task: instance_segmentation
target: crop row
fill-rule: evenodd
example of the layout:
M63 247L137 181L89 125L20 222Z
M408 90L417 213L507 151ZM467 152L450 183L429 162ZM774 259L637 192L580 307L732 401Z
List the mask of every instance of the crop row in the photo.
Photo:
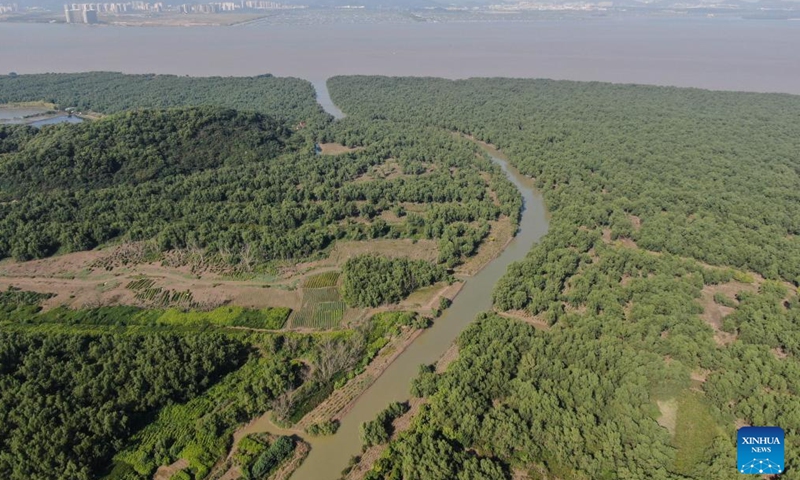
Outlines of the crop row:
M130 290L143 290L152 288L155 282L155 281L151 279L144 278L142 279L134 280L129 283L126 288Z
M135 298L141 301L146 302L150 305L154 306L165 307L174 304L186 305L191 303L193 299L192 293L188 290L182 291L165 290L159 287L151 287L139 291L135 294Z
M326 272L311 276L304 280L302 287L308 289L314 289L330 287L335 287L340 276L340 272L334 271Z
M341 300L341 298L338 289L334 287L327 288L322 288L305 290L303 293L303 301L304 305L312 306L318 303L325 302L332 302Z
M345 302L340 301L322 302L305 306L299 310L292 313L291 320L291 326L297 328L301 327L323 329L330 329L338 327L343 319L346 308Z

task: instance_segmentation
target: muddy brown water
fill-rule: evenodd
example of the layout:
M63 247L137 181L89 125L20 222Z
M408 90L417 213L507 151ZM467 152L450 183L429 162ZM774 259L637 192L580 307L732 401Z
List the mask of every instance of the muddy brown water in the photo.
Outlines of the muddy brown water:
M391 402L408 400L410 383L416 375L420 365L434 363L444 354L460 334L475 318L480 312L490 310L492 306L491 296L494 286L512 262L523 259L529 250L548 231L548 219L542 196L534 189L532 180L526 177L510 166L502 153L484 144L484 148L523 195L524 207L518 233L499 256L473 277L469 278L449 309L393 362L377 380L355 402L350 410L342 420L339 430L332 436L306 439L311 445L311 452L299 469L292 475L291 480L332 480L338 478L352 456L360 453L361 446L359 430L361 424L372 419ZM267 421L259 421L256 429L277 434L287 433L276 428ZM321 102L327 111L338 118L342 115L340 111L331 111L325 104L330 102L327 92L320 92L317 97L328 98L327 102ZM324 84L316 83L317 90L324 89Z
M80 72L93 70L207 76L241 76L271 73L280 76L295 76L314 81L337 75L354 74L432 76L451 78L486 77L521 77L654 84L732 90L800 93L800 21L743 20L716 18L622 18L612 15L605 17L542 20L526 22L497 21L482 23L406 23L307 25L254 25L242 28L206 27L180 28L150 27L127 27L16 23L0 23L0 73Z

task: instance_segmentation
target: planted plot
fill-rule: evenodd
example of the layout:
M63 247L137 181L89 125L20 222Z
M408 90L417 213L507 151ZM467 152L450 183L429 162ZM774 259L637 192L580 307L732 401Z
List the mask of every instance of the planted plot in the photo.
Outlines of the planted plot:
M153 307L167 307L176 305L188 307L195 306L192 293L188 290L182 291L166 290L160 287L150 287L138 291L134 296L136 299L141 301L147 305Z
M152 288L155 282L154 280L146 278L136 280L132 281L125 287L130 290L134 290L138 291L147 289Z
M318 289L313 289L304 291L303 298L304 307L306 304L311 305L324 302L333 302L341 300L340 294L336 288L322 288Z
M317 288L304 291L303 302L302 308L292 313L290 320L290 326L296 328L306 328L329 329L338 327L341 323L344 317L347 306L342 300L337 289L333 286L328 288Z
M326 272L306 278L303 283L302 287L306 289L314 289L330 287L335 287L340 276L340 272L336 271L332 271L330 272Z
M341 300L336 302L324 302L317 305L312 318L314 328L322 328L327 329L334 328L339 325L343 318L346 307L345 303Z

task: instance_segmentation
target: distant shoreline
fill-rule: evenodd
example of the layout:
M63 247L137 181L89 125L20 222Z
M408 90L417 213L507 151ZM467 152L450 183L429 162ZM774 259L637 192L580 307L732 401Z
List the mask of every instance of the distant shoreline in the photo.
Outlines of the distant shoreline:
M459 23L491 23L496 22L523 23L550 20L554 21L580 19L628 19L633 18L676 19L742 20L755 21L800 20L800 6L795 10L765 10L713 7L685 7L681 9L645 8L600 8L594 7L583 9L560 9L540 10L514 9L502 10L486 8L477 10L386 10L325 8L291 9L278 9L255 13L188 13L168 12L155 14L143 13L131 13L119 15L100 14L100 22L89 26L146 27L229 27L247 25L272 18L276 21L270 24L283 26L399 24L430 23L436 24ZM61 11L32 11L0 15L0 23L37 24L66 24Z

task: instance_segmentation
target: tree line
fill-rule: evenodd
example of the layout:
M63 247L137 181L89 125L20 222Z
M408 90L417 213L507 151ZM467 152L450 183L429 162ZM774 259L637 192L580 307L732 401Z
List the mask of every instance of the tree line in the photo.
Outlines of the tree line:
M214 106L273 114L281 120L296 124L300 122L325 123L329 118L316 101L313 84L297 78L281 78L266 74L252 77L195 77L154 74L126 74L111 72L85 72L81 73L55 73L8 76L0 75L0 104L16 102L42 101L55 104L60 109L74 108L80 111L90 111L109 114L138 109L156 109L172 107L203 106Z

